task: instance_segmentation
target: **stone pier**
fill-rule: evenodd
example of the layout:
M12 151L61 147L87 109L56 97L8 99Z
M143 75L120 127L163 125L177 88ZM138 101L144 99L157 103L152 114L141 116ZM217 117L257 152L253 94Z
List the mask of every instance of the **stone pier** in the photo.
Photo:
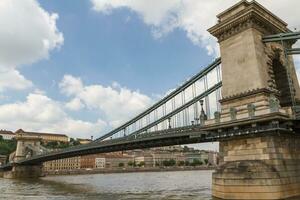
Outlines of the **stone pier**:
M283 44L279 42L274 42L266 44L262 42L262 36L290 32L286 23L262 6L256 2L242 1L218 15L218 23L207 31L217 38L220 46L222 65L222 88L221 111L218 115L220 131L231 129L239 130L243 123L247 122L250 127L259 127L261 123L267 124L272 122L271 116L284 121L292 121L295 117L292 107L294 102L300 102L300 90L292 57L284 55L284 48L291 48L292 43ZM242 200L273 200L300 197L300 133L291 133L281 132L277 130L272 133L263 132L245 137L233 137L228 140L220 141L220 152L223 157L223 164L213 175L213 181L212 190L213 196L219 199Z
M11 171L6 171L2 172L2 176L3 178L14 179L21 179L34 178L38 178L42 176L42 165L24 165L26 166L20 165L14 165Z
M258 200L269 199L286 199L297 196L300 196L300 137L288 135L270 135L260 137L239 139L224 141L220 142L220 152L223 156L223 163L219 169L213 174L213 196L223 199L254 199Z
M22 160L27 158L38 154L40 150L40 144L41 138L40 138L36 136L29 136L21 132L16 135L15 139L17 140L17 147L14 155L10 157L10 161L12 164L12 169L8 171L4 171L0 172L0 177L12 179L31 178L37 178L42 176L42 164L28 165L24 165L18 164L18 161Z

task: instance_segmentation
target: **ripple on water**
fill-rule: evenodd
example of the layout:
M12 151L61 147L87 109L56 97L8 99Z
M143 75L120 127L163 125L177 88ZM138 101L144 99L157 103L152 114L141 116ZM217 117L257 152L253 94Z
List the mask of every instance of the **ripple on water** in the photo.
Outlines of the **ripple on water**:
M75 200L79 199L88 200L211 200L211 177L212 171L185 171L181 172L161 172L139 173L109 174L86 175L68 176L49 176L36 181L28 180L18 180L0 179L0 199L19 200L44 200L42 199L51 200Z

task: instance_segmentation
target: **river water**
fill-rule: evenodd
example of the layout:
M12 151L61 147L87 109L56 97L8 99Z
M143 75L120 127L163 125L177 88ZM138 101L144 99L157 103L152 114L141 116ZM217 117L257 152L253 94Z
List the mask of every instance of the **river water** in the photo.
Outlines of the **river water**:
M20 180L0 179L0 199L11 200L77 200L81 199L86 200L211 200L211 181L212 171L181 171L179 172L158 172L136 173L105 174L87 175L63 176L50 176L42 178L38 180Z

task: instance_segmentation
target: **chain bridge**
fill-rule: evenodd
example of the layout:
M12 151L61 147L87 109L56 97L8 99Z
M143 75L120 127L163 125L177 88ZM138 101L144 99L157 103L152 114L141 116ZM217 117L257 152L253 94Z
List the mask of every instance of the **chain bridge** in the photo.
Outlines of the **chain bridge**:
M287 24L261 5L254 1L250 2L243 0L218 15L218 23L208 30L219 41L221 57L216 59L209 65L145 111L119 127L98 138L89 144L76 146L58 151L49 152L39 149L39 143L23 136L18 136L17 158L1 168L2 176L15 178L39 176L42 162L83 155L144 148L219 141L222 163L213 175L213 196L222 199L286 199L292 197L300 196L300 90L292 55L300 53L300 49L291 47L300 37L300 32L292 32L287 28ZM32 150L29 157L26 149Z

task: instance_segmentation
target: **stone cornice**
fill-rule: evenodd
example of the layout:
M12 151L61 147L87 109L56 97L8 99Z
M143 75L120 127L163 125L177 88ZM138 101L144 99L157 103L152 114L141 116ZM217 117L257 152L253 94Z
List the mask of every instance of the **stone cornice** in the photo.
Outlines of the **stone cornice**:
M226 97L223 97L219 102L223 104L224 103L226 103L230 101L239 100L255 95L260 94L273 94L277 96L279 95L277 91L271 89L263 88L258 88L256 89L250 90L242 93Z
M274 34L284 32L288 32L287 24L255 2L247 3L248 6L236 13L231 16L229 16L222 20L222 15L220 15L219 23L208 30L211 34L218 38L219 41L222 41L230 37L235 34L239 33L244 30L250 28L254 28L260 31L265 34ZM241 4L237 4L238 7ZM234 8L229 9L233 10Z

